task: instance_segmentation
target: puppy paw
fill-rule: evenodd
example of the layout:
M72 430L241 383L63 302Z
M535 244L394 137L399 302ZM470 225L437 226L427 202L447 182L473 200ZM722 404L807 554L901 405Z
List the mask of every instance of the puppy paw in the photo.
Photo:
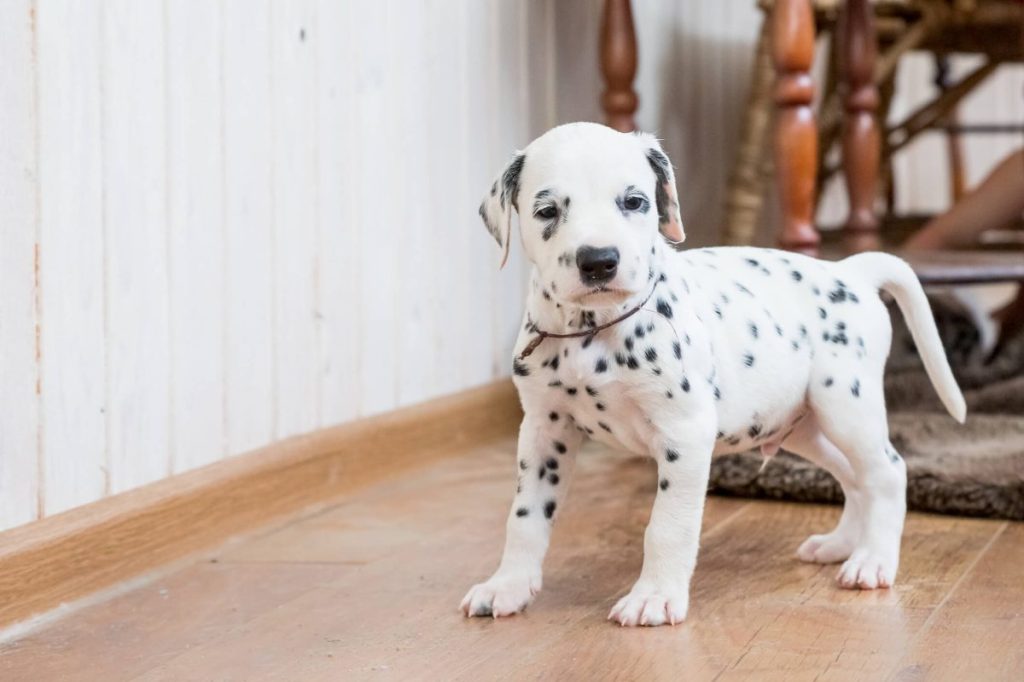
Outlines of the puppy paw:
M796 555L800 560L806 562L827 564L843 561L851 556L855 540L843 533L833 532L826 534L812 535L805 540L797 550Z
M685 587L664 589L658 587L636 585L629 594L620 599L610 612L608 619L618 622L621 626L656 626L666 624L674 625L685 620L688 608L688 591Z
M513 615L523 610L541 588L541 575L513 574L500 575L496 574L485 582L475 585L470 589L461 602L460 609L466 617L491 616L495 618Z
M848 560L842 565L836 579L840 586L849 589L871 589L891 587L894 583L898 562L898 556L888 556L887 553L865 548L861 548L854 551Z

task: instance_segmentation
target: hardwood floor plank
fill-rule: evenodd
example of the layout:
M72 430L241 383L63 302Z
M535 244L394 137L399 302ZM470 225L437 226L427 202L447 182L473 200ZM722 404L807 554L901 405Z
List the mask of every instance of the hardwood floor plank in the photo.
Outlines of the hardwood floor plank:
M964 680L968 679L985 680L1018 679L1024 667L1024 524L1007 523L970 571L930 619L893 671L893 679Z
M14 673L88 671L86 679L174 680L204 678L259 680L416 679L602 679L841 680L884 679L891 671L960 670L941 649L960 635L962 648L986 636L999 648L1020 640L1024 595L1010 589L1024 558L1020 524L1000 533L1004 523L915 514L908 520L898 587L890 591L863 592L840 591L833 582L836 567L802 564L792 554L805 535L827 529L839 518L837 507L711 497L708 502L689 620L677 628L622 629L605 621L609 608L639 574L644 533L656 479L651 462L616 458L598 449L583 453L545 565L545 589L525 613L507 620L465 619L455 609L464 591L495 569L501 552L504 522L514 485L514 438L508 437L349 494L323 511L226 545L211 555L218 563L200 563L111 601L92 606L0 650L0 677L18 679ZM1016 653L990 665L996 676L1020 662ZM959 611L981 608L973 622Z
M260 614L273 609L337 575L337 567L320 565L229 565L204 561L99 604L87 607L62 619L50 627L0 647L0 680L125 680L142 673L185 651L208 642L217 633L244 627ZM203 672L193 671L192 679L204 677Z

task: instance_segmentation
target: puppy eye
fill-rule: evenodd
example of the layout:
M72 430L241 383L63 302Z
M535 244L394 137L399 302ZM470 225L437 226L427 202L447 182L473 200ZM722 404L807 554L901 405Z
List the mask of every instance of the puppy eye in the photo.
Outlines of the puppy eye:
M557 207L550 205L537 209L534 214L534 217L545 220L549 220L555 218L557 215Z
M636 195L626 196L623 205L627 211L637 211L642 209L646 201L641 197Z

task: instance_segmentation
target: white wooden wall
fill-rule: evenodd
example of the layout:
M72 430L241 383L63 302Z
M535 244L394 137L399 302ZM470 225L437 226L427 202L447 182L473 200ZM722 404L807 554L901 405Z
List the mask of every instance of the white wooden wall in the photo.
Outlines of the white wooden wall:
M526 281L520 257L499 274L497 249L476 216L478 203L511 152L554 121L553 0L527 3L472 0L342 2L324 0L7 0L0 4L0 404L0 528L11 527L303 432L449 393L506 375Z

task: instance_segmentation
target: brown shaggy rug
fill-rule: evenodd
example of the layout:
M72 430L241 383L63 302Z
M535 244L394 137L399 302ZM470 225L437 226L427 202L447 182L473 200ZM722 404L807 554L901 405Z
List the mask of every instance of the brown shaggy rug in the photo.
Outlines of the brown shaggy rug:
M952 305L932 301L941 334L968 405L967 424L959 426L943 409L921 366L899 312L893 314L894 334L886 380L891 442L904 457L908 468L908 505L911 509L930 512L1024 520L1024 337L1020 336L1005 346L998 357L986 362L977 346L978 334L966 315ZM711 492L725 495L836 503L843 499L840 487L829 474L791 453L781 452L764 466L758 451L716 457L712 465Z

